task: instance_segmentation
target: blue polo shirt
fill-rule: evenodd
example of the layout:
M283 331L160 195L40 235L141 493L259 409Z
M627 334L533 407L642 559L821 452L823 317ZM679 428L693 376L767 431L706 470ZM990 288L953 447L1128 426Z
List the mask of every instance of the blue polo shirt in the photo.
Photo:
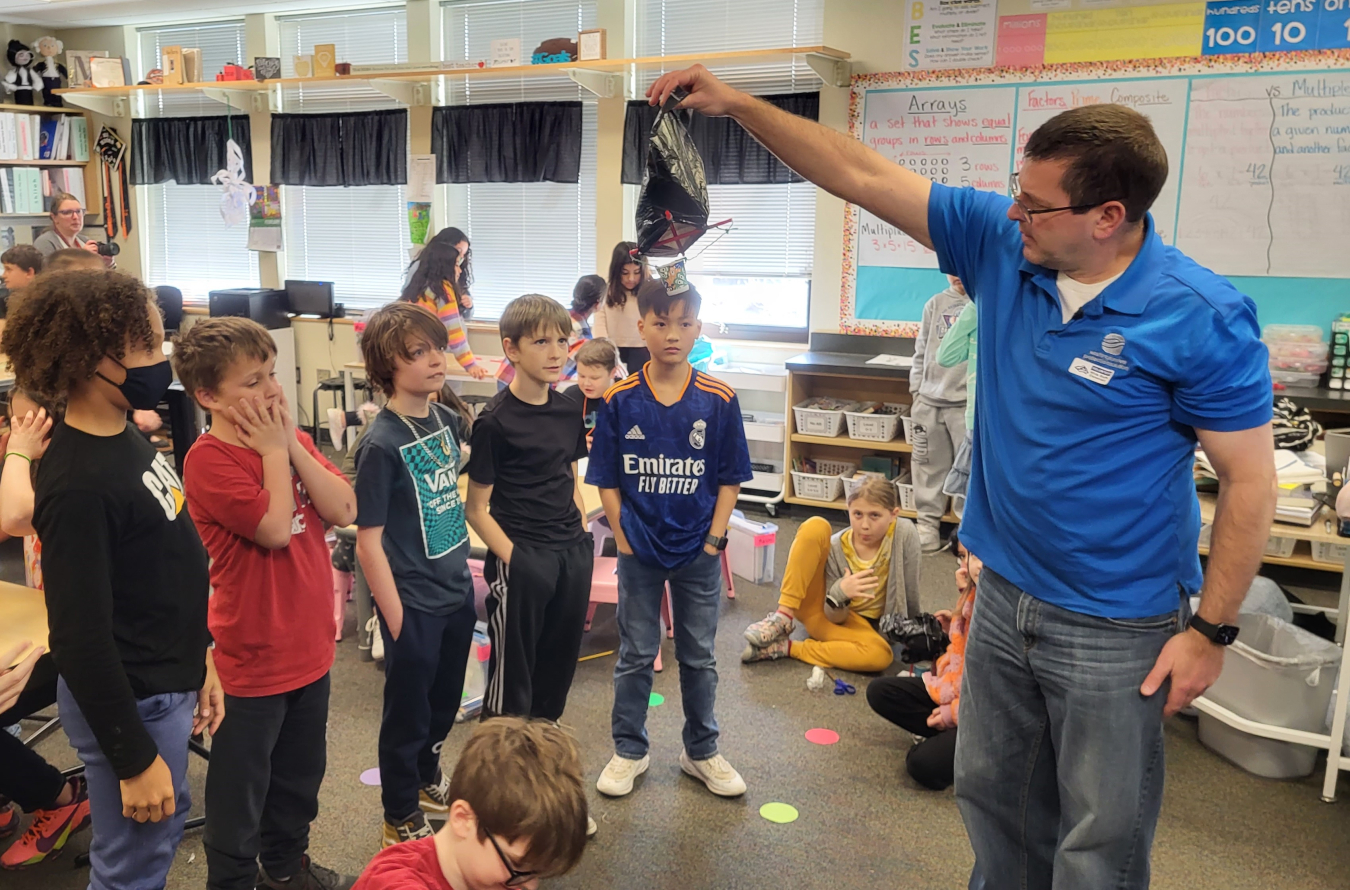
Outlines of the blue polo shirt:
M1054 271L1024 260L1018 224L1007 217L1010 199L993 193L933 185L929 206L929 231L943 271L960 277L977 303L979 331L975 436L968 499L960 531L963 543L993 569L1036 598L1075 612L1110 618L1142 618L1177 609L1180 589L1194 594L1203 581L1197 551L1200 520L1192 473L1195 430L1236 431L1261 426L1272 418L1272 391L1267 352L1260 340L1254 303L1222 278L1161 241L1149 216L1142 248L1125 272L1065 325Z

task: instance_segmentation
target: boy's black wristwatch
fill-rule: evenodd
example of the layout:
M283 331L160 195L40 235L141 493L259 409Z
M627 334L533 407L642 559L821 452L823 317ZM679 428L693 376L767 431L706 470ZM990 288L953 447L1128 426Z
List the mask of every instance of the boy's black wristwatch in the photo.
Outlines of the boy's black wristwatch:
M705 545L710 545L720 552L725 550L728 544L729 539L726 535L718 537L710 532L705 536Z
M1189 627L1195 629L1212 642L1220 646L1230 646L1237 638L1240 629L1235 626L1223 624L1215 624L1204 620L1197 615L1193 615L1188 622Z

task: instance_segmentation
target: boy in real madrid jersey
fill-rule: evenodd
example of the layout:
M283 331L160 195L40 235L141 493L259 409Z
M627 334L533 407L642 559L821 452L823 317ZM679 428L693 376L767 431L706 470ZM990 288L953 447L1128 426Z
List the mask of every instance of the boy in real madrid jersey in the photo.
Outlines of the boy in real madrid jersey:
M672 296L661 282L648 281L638 290L639 328L652 360L606 392L594 432L586 482L597 486L618 547L620 652L616 668L612 728L616 752L596 785L601 794L625 796L649 765L649 744L645 724L660 636L659 606L667 583L671 591L685 720L680 767L718 795L732 797L746 792L744 780L717 751L718 727L714 714L717 680L714 646L721 589L721 552L727 544L726 530L741 484L753 476L735 391L726 384L692 368L687 358L701 330L699 293L692 288Z
M429 400L444 384L447 332L439 320L423 307L399 302L383 307L369 319L361 341L368 379L389 397L388 405L371 422L356 449L357 553L377 607L386 652L384 703L378 746L384 820L382 846L432 835L425 813L448 813L449 782L439 768L439 751L456 718L476 618L467 559L469 547L464 510L457 487L465 428L462 417L449 408Z

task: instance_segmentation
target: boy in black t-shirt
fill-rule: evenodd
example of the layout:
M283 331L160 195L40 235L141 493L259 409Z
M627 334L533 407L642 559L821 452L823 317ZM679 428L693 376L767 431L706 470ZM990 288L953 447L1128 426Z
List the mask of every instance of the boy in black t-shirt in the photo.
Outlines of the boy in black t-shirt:
M182 486L168 462L126 421L129 410L155 408L173 377L162 351L164 331L153 297L139 281L112 272L70 271L41 275L12 313L1 344L14 366L18 386L47 403L67 402L64 422L55 428L37 476L33 525L41 540L51 655L61 676L57 693L63 727L84 764L92 817L90 886L111 889L164 885L190 803L187 775L188 736L207 728L215 731L224 715L223 697L207 647L208 558L185 506Z
M458 489L464 421L453 409L429 401L445 382L447 332L441 321L421 306L401 301L385 306L369 318L361 343L368 379L390 399L368 425L355 450L358 534L356 552L378 610L385 655L384 701L378 748L384 816L382 847L431 836L425 813L449 813L449 780L439 767L439 751L457 716L476 618L468 564L469 539Z
M573 400L582 416L589 447L596 421L597 412L602 404L605 391L613 384L618 363L618 351L611 341L602 338L588 341L575 353L577 385L565 391L565 395Z
M575 463L587 455L585 428L575 402L552 389L567 359L571 320L567 309L547 296L527 295L512 301L501 315L500 330L504 351L517 371L514 380L486 405L473 426L468 505L468 520L493 554L485 563L489 636L492 644L484 709L485 716L506 715L555 720L561 718L576 666L588 607L594 545L586 528Z

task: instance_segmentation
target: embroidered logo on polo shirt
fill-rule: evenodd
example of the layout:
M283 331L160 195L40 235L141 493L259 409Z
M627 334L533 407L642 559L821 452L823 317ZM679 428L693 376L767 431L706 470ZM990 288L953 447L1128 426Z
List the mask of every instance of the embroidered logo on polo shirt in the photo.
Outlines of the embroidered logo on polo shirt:
M704 446L706 436L705 432L707 424L702 418L693 422L693 428L688 437L691 447L701 450Z
M1110 355L1116 356L1121 354L1126 344L1125 338L1120 333L1110 333L1102 340L1102 350Z

